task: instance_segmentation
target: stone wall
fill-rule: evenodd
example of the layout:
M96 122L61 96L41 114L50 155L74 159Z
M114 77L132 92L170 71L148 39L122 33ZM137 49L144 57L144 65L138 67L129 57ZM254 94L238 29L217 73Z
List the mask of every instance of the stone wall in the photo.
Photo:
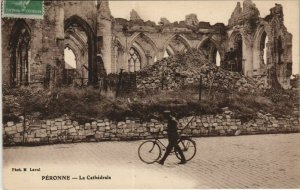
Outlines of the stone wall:
M164 131L167 127L165 123L154 120L147 122L142 122L138 119L128 119L125 121L118 122L110 121L106 119L102 120L97 120L93 122L82 125L75 121L71 121L67 116L62 116L64 117L51 120L33 121L29 121L18 123L9 122L3 126L3 141L5 146L16 145L34 145L60 143L99 141L112 140L112 141L127 140L150 139L157 135L161 138L166 137L167 133ZM179 133L183 135L189 135L194 137L207 136L224 136L244 134L256 134L279 133L283 133L300 132L300 118L286 117L276 118L269 114L262 114L258 113L257 119L252 120L243 124L240 119L236 118L232 112L226 109L224 113L216 115L206 115L183 118L179 120L180 126L186 126L191 121L188 127L178 130ZM25 134L24 131L24 125L25 127Z

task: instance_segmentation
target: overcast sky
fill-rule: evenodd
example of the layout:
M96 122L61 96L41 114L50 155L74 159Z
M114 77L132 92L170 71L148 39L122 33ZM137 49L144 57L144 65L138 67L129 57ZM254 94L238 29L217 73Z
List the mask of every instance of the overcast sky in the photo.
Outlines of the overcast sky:
M119 17L129 19L130 10L135 9L143 20L148 20L155 21L157 24L161 17L165 17L171 22L183 20L185 19L185 15L192 13L197 14L199 21L205 21L209 22L213 24L220 22L227 24L232 12L235 7L237 2L243 2L241 1L197 1L109 1L112 14L115 18ZM284 14L284 22L289 32L293 33L293 73L299 73L299 0L290 0L288 1L253 1L256 5L260 12L261 18L267 15L271 12L269 11L276 3L283 4Z

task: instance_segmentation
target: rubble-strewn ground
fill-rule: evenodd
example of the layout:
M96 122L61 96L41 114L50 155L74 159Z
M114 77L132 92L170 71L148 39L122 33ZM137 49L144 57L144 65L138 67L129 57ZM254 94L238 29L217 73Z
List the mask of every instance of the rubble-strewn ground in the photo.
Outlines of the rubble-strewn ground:
M14 147L4 148L4 152L3 160L4 166L3 171L4 177L3 186L12 189L31 189L32 187L40 189L53 188L65 189L96 188L126 188L130 189L135 188L153 188L157 189L168 188L174 189L189 188L187 189L197 188L300 188L300 153L299 149L300 143L300 133L295 134L261 135L247 136L226 137L210 138L195 138L197 146L197 152L195 157L185 165L177 165L178 160L175 155L169 156L163 167L158 164L153 164L147 165L139 160L137 152L138 146L144 141L86 143L53 145L32 147ZM67 181L40 180L43 175L69 175L73 178L78 178ZM78 180L79 175L83 176L92 175L110 175L112 180ZM41 172L12 172L12 168L40 168Z

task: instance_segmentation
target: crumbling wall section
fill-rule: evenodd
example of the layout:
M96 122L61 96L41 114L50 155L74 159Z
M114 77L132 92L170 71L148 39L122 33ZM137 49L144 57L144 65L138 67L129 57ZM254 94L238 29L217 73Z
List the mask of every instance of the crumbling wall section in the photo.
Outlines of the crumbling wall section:
M259 11L251 0L245 0L243 3L243 9L239 3L238 3L229 20L228 24L229 28L227 32L228 38L226 51L229 52L231 48L234 48L234 35L239 33L242 37L243 45L242 52L243 50L243 73L248 76L267 75L268 77L267 83L273 87L277 88L291 88L289 83L292 72L292 34L289 33L284 25L284 18L282 7L282 5L277 4L272 8L270 10L270 14L264 18L261 18ZM266 48L266 59L265 61L263 48Z

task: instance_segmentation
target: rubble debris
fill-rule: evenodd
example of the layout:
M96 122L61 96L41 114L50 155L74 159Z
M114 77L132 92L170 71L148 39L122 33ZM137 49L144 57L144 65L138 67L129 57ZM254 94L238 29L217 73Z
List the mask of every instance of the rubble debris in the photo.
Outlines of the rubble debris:
M205 54L200 50L191 50L185 54L181 54L162 59L154 64L146 67L137 73L137 89L156 89L173 90L181 86L189 84L199 84L200 77L202 77L202 85L206 87L215 87L220 89L241 91L244 92L254 92L263 90L269 88L264 78L253 78L247 77L237 72L232 72L221 68L211 63L205 58Z

